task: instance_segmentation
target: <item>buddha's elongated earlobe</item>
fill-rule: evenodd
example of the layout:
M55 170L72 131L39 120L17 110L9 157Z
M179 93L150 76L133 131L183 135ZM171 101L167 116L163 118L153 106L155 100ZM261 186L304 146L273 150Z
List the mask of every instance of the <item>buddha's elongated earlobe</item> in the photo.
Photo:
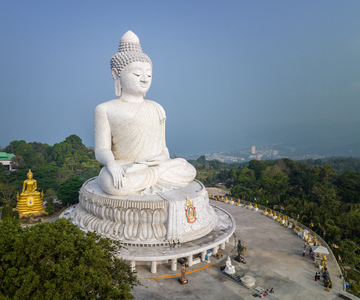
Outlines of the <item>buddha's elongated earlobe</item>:
M114 79L115 91L115 95L118 97L122 96L121 95L121 91L122 91L119 77L118 79Z
M114 81L115 91L115 95L118 97L122 96L121 95L121 90L122 92L121 88L120 77L119 77L115 68L112 69L112 74Z

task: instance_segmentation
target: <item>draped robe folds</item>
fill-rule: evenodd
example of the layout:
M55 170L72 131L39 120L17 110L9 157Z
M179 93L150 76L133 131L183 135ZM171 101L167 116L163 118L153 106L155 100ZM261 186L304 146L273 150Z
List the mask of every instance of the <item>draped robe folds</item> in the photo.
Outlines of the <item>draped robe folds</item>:
M160 105L153 101L145 100L140 106L135 115L121 115L121 118L113 118L111 127L112 137L112 150L115 160L121 163L134 162L140 160L146 160L158 156L163 152L165 145L165 122L166 118L164 109ZM112 112L107 113L112 114Z
M122 180L120 189L114 186L113 179L106 167L102 169L99 175L99 181L100 185L105 192L112 195L124 195L136 193L151 194L166 190L185 186L195 178L196 172L195 168L183 159L179 158L174 159L170 159L165 140L165 123L166 117L164 109L154 101L146 100L140 103L134 103L116 100L113 100L99 105L102 111L106 111L105 115L101 117L101 121L107 121L111 131L106 134L100 132L100 139L111 139L111 151L116 162L120 164L125 171L125 175ZM143 161L151 160L150 166L143 162Z

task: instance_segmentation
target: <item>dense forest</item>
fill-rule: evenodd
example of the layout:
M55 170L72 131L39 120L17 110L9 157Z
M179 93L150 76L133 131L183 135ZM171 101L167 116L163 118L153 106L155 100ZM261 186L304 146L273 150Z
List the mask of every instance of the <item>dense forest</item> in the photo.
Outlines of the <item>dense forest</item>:
M202 181L208 186L223 185L231 191L231 196L245 200L252 201L275 210L282 211L312 229L323 238L333 249L335 256L344 262L360 269L360 175L358 171L360 164L360 158L334 158L323 160L294 161L289 159L283 159L271 161L259 161L253 160L238 167L214 161L205 161L203 156L192 162L198 170L197 178Z
M28 143L23 140L17 141L13 141L5 148L0 151L16 154L12 161L12 166L18 171L10 172L6 172L7 168L0 164L0 205L6 203L14 203L16 196L16 192L21 192L23 182L27 177L29 168L33 173L39 189L44 191L46 197L56 195L66 203L76 203L78 195L77 192L85 180L98 175L101 168L100 163L96 161L94 151L85 146L77 135L71 135L62 142L50 146L44 143L34 142Z
M360 268L360 158L330 158L326 160L319 160L295 161L288 159L283 159L271 161L252 161L240 164L226 164L215 160L207 162L203 156L198 159L190 162L197 168L197 178L207 186L223 185L231 191L231 196L252 201L256 198L257 203L276 210L284 208L283 212L311 228L325 239L331 247L335 244L339 247L333 249L335 256L355 267ZM18 170L10 173L0 163L0 206L9 204L16 207L16 193L21 191L23 182L29 169L31 169L38 184L39 189L43 189L46 196L56 195L66 203L76 203L78 199L78 191L85 180L98 175L102 165L95 160L94 151L83 145L82 141L77 135L71 135L63 141L52 146L36 142L28 143L24 141L13 141L5 148L0 151L16 154L11 163Z

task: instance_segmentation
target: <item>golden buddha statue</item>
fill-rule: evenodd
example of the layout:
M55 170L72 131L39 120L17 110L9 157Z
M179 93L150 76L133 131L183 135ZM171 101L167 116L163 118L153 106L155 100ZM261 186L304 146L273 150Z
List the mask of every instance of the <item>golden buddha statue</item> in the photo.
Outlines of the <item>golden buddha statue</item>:
M21 195L17 194L17 210L19 211L20 217L31 214L36 215L42 215L45 211L44 206L42 202L43 196L43 191L40 193L37 189L37 182L33 178L33 174L30 169L27 175L27 180L24 181L23 185L23 189Z
M316 245L317 239L316 240L316 235L314 234L312 241L313 245Z
M327 259L325 255L322 256L321 265L321 273L324 273L324 268L327 267L326 261Z

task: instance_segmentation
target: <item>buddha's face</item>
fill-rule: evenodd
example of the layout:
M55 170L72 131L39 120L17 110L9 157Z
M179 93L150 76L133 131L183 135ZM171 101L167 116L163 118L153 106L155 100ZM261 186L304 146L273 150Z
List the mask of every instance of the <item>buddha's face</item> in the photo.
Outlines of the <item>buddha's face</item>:
M137 96L142 96L147 93L150 87L152 79L152 68L150 64L146 62L133 62L128 65L122 70L120 80L121 87L123 93L132 95Z

